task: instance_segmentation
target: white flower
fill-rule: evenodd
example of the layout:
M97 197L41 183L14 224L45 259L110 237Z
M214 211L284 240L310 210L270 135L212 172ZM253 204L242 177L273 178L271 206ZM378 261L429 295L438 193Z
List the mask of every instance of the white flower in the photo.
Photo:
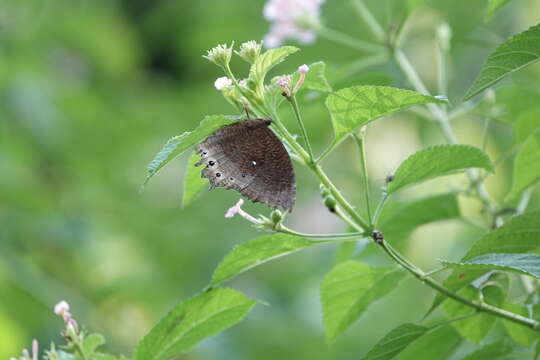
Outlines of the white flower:
M239 200L235 205L228 209L228 210L225 215L225 218L231 218L241 211L241 206L243 205L244 201L243 199L239 199Z
M70 308L68 303L66 301L62 300L56 304L54 308L54 312L55 314L63 316L63 314L68 313Z
M314 42L316 35L313 29L314 25L318 23L320 12L320 7L326 0L269 0L266 4L263 11L264 17L271 22L270 30L264 40L265 47L270 48L277 47L286 39L294 39L302 43L310 43Z
M232 53L232 48L234 44L229 47L225 44L221 44L206 52L208 54L202 57L205 58L219 66L223 67L227 67L230 61Z
M214 85L217 90L221 91L228 87L232 86L232 80L227 77L221 77L217 79L216 80L214 84Z
M244 43L240 45L240 51L234 51L245 60L250 63L254 63L255 61L259 56L261 51L262 46L262 42L258 43L256 41L252 40Z
M308 72L309 70L309 66L305 64L301 65L298 69L298 71L300 74L304 74Z

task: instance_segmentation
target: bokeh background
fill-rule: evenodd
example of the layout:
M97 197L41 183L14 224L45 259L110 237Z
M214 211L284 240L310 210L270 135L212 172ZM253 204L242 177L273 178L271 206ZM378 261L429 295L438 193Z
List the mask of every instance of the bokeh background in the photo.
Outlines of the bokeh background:
M159 0L0 0L0 359L16 355L35 338L43 344L60 340L61 319L52 313L53 304L63 299L71 303L74 316L88 328L106 334L108 351L129 354L134 345L174 303L203 289L214 267L234 245L258 235L256 231L240 218L226 219L222 216L239 195L220 189L207 193L186 209L181 207L182 178L186 157L180 158L165 169L140 193L146 165L169 137L191 129L207 114L235 113L212 84L221 74L218 68L200 56L217 44L262 39L269 27L262 15L263 0ZM388 297L377 303L332 347L324 343L318 290L321 279L335 261L336 246L321 246L271 262L239 277L230 285L270 304L260 305L240 324L202 343L180 359L357 359L391 328L405 321L418 321L429 305L434 294L413 279L407 279ZM491 19L484 20L486 0L425 1L411 14L406 50L431 89L436 92L435 27L445 21L453 29L449 99L456 105L480 69L484 57L502 40L539 22L540 4L534 0L514 0ZM368 153L374 199L379 199L383 179L406 157L421 147L444 141L434 123L411 111L380 121L369 129ZM366 68L347 67L366 55L321 38L313 44L304 46L277 69L274 74L293 72L300 64L324 60L329 66L329 79L334 89L355 84L380 84L411 88L392 62ZM482 231L469 223L482 220L477 202L462 198L462 210L470 221L454 220L421 226L399 244L406 254L426 268L435 267L437 257L457 258ZM540 72L537 64L509 79L497 93L500 105L486 105L484 111L499 109L499 122L491 123L487 150L494 159L510 148L513 139L505 122L526 108L537 106ZM290 226L305 232L333 232L347 229L321 205L316 179L297 166L298 204L287 221ZM362 206L358 159L353 144L344 143L323 165L358 207ZM305 93L300 100L316 152L321 152L331 139L331 125L323 104L324 94ZM371 35L347 1L329 0L322 7L322 21L329 27L369 41ZM483 122L476 112L453 121L461 142L479 145ZM395 0L366 1L386 28L400 22L406 10ZM402 196L406 199L466 186L464 179L456 176L413 188ZM487 184L490 192L501 201L511 184L511 162L504 162ZM462 341L450 327L436 334L448 338L449 350ZM384 264L383 254L367 250L363 260ZM247 72L247 65L236 57L232 65L240 77ZM248 203L248 212L268 214L268 209ZM297 132L289 109L283 107L283 115ZM538 209L538 196L534 195L530 207Z

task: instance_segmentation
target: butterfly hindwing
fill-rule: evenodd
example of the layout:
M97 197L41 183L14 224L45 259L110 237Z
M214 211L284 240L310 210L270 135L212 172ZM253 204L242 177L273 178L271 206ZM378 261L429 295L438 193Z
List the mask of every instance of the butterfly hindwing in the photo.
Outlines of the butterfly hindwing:
M197 150L201 156L201 160L197 165L206 165L202 172L201 176L209 179L212 187L223 187L236 190L254 202L261 202L273 208L279 207L290 211L294 205L296 188L291 160L285 148L279 139L269 128L270 119L247 119L247 120L223 127L212 134L199 145Z

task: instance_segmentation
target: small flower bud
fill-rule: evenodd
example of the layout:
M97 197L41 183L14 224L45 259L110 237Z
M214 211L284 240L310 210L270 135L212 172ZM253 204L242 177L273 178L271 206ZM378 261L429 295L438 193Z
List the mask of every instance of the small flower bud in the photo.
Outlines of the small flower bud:
M333 213L335 212L336 202L335 198L333 196L329 195L324 198L324 204L328 209L329 211Z
M277 209L276 209L272 211L271 216L272 221L274 225L275 225L279 224L282 220L283 219L283 215L281 211Z
M217 79L216 80L214 84L215 88L219 91L221 91L228 87L231 87L232 85L232 80L227 77L221 77Z
M230 48L225 44L220 44L207 52L207 55L203 56L205 58L219 66L223 68L227 67L230 61L232 53L232 44Z
M251 40L244 43L240 45L240 51L235 51L236 53L249 63L253 64L260 54L263 42L258 43L255 41Z
M320 192L321 196L323 199L330 195L330 193L328 189L322 184L320 184Z
M309 70L309 66L305 64L301 65L298 69L298 73L303 74L307 73Z

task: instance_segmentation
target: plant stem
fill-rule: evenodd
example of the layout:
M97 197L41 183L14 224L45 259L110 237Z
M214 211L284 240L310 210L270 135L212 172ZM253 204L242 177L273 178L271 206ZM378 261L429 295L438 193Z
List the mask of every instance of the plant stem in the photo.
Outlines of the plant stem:
M540 323L537 321L493 306L486 303L470 300L459 295L448 289L434 279L429 276L417 267L413 266L405 259L395 253L386 241L384 241L378 243L383 250L395 261L402 266L413 275L427 285L451 298L456 301L480 311L488 313L528 327L538 331L540 328Z
M430 94L426 87L420 78L412 65L404 54L400 49L396 49L394 55L397 63L413 86L418 92L428 95ZM445 137L450 144L459 144L453 130L449 123L447 113L435 104L427 104L428 109L429 109L438 122ZM476 172L470 169L465 172L475 188L479 199L481 201L488 212L493 215L496 213L496 207L493 203L488 194L483 183Z
M364 238L367 236L364 232L345 233L339 234L311 234L299 232L288 228L282 225L275 229L276 231L292 235L300 236L302 237L316 239L327 240L346 241L350 241L351 239Z
M380 41L383 42L386 36L385 32L382 27L367 7L362 0L353 0L353 5L357 11L357 12L372 32L375 37Z
M292 96L288 98L289 102L290 102L295 114L298 124L303 136L309 156L311 161L314 161L314 156L313 152L307 133L305 126L300 113L297 100L295 95L292 95Z
M324 27L325 26L320 25L314 29L320 36L327 39L346 46L354 49L363 51L368 52L377 52L384 48L379 45L371 43L366 41L360 40L338 31Z
M314 163L311 167L313 171L317 174L321 182L329 191L335 199L336 201L347 213L364 231L369 233L373 230L371 226L356 212L353 206L348 203L341 193L324 172L319 164Z
M379 218L380 215L384 206L390 195L386 190L384 190L383 195L383 196L376 209L374 214L372 222L373 222L374 226L377 226Z
M366 203L366 207L368 220L370 225L373 226L373 220L371 215L369 189L369 183L367 167L365 147L365 135L366 127L364 127L360 130L360 134L354 133L353 137L358 147L361 165L361 168L363 179L364 196Z

